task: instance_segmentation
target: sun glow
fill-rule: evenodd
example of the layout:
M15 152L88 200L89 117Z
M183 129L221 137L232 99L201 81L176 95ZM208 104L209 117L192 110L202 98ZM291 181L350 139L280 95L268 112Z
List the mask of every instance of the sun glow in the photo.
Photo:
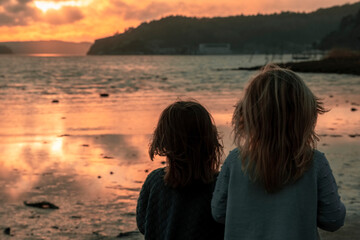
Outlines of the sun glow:
M49 10L58 10L66 6L74 6L78 7L83 6L89 4L90 1L86 1L86 0L84 1L61 1L57 2L45 1L34 1L35 6L43 12L47 12Z
M276 1L272 0L265 0L251 1L251 4L245 1L225 0L221 1L215 0L200 0L196 1L190 0L143 0L139 1L129 0L4 0L0 0L0 42L23 41L57 40L81 42L82 41L91 41L113 35L116 32L121 33L130 27L136 27L143 22L147 22L171 15L177 15L195 17L223 17L242 14L247 15L262 13L267 14L284 11L295 11L299 12L304 11L314 11L319 8L329 7L335 4L354 3L360 0L333 0L303 1L300 5L297 0Z

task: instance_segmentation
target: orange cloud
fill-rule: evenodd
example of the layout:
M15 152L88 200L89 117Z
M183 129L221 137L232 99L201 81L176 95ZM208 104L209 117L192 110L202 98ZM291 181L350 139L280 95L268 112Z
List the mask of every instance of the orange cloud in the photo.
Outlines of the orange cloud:
M4 26L5 25L9 26L24 25L28 25L31 21L36 19L38 18L39 10L33 7L30 3L33 0L19 0L15 1L7 0L1 0L0 3L1 4L0 11L0 26Z
M47 23L55 25L66 24L70 24L75 22L83 18L84 18L84 16L82 12L79 8L75 7L62 7L62 8L58 10L50 9L44 13L44 19Z
M112 35L116 32L122 32L129 27L135 27L145 21L149 21L170 15L179 15L203 17L224 16L246 14L269 13L285 11L312 11L322 7L328 7L343 4L348 2L348 0L303 0L300 2L297 0L257 0L253 1L225 0L221 1L215 0L200 0L196 1L190 0L143 0L139 1L131 0L14 0L0 0L0 41L50 40L55 39L69 41L92 41L95 39ZM355 2L359 0L350 0L350 2Z

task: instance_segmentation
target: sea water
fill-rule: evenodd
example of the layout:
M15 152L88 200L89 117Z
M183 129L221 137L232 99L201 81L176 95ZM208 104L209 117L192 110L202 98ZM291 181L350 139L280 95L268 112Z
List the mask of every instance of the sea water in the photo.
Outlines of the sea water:
M247 82L257 72L235 70L236 68L262 65L268 62L285 62L291 60L291 55L277 56L252 55L204 56L38 56L5 55L0 58L0 229L10 228L14 239L104 239L117 236L121 232L136 231L135 210L137 197L143 182L149 172L163 166L161 157L150 162L147 152L150 139L160 114L165 107L176 100L195 99L207 107L212 114L223 140L226 154L233 147L231 133L231 121L233 106L242 95ZM317 130L321 138L318 148L326 152L340 186L341 193L350 213L360 212L359 186L353 183L360 180L359 172L360 80L358 76L335 74L299 73L315 94L322 99L330 112L319 118ZM24 202L48 201L60 207L56 210L36 209L23 205Z

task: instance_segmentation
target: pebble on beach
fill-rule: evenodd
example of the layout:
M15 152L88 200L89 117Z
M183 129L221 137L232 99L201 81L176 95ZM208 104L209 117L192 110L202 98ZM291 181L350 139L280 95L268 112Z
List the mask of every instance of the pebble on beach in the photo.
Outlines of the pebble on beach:
M11 235L11 229L12 228L8 227L6 228L5 228L3 232L5 233L3 234L10 235Z
M128 232L123 232L118 235L117 238L127 237L136 235L140 235L141 234L137 231L130 231Z
M330 135L330 137L342 137L342 135L335 134L331 134L333 135Z
M349 137L353 138L358 137L360 137L360 134L349 134Z
M59 209L59 207L52 203L45 201L29 203L25 201L24 200L24 205L31 207L39 208L44 209Z
M63 134L61 135L57 136L59 137L67 137L72 135L69 134Z

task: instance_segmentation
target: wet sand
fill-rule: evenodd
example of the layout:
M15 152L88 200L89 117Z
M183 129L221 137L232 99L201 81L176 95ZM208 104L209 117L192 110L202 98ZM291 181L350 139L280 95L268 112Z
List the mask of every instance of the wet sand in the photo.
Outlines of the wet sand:
M339 188L339 194L347 209L347 214L345 220L345 225L336 232L328 232L320 230L321 239L326 240L332 240L339 239L350 240L357 239L360 235L360 231L359 227L360 223L360 176L359 172L360 164L359 137L355 138L347 136L336 137L326 136L328 137L323 137L319 145L319 150L325 153L330 163Z
M335 232L328 232L320 230L320 235L322 240L354 240L359 238L360 234L359 224L360 222L360 216L357 214L348 214L345 221L345 225L342 228Z
M149 172L161 166L163 159L157 158L154 162L150 161L147 152L150 137L162 109L177 98L176 96L152 100L135 95L132 105L124 104L118 99L107 98L100 103L92 104L86 102L75 107L72 102L43 105L32 108L28 106L2 109L3 116L0 120L0 150L1 154L0 167L0 239L143 239L136 229L135 214L136 201L143 182ZM330 112L319 118L317 130L321 138L317 148L326 154L339 187L339 192L347 208L346 226L334 233L321 232L322 239L339 239L352 240L359 237L360 211L360 100L356 94L344 96L326 93L321 95ZM230 124L233 106L238 98L232 94L209 94L186 96L195 98L208 107L224 140L226 154L233 148ZM60 209L41 209L25 206L23 202L50 201ZM120 233L130 233L128 237L116 238ZM9 236L3 232L6 228L10 228Z

